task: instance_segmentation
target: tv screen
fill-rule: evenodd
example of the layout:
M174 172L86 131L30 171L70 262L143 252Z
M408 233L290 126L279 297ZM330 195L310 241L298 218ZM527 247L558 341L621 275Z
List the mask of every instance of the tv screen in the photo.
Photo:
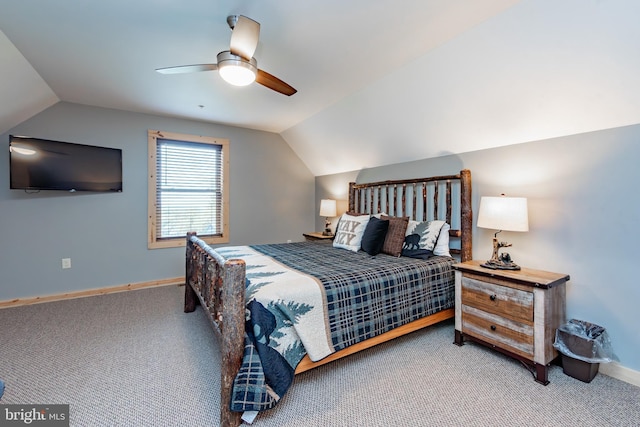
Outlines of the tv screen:
M122 192L122 149L93 146L11 135L10 140L10 189L39 190L91 191L102 192Z

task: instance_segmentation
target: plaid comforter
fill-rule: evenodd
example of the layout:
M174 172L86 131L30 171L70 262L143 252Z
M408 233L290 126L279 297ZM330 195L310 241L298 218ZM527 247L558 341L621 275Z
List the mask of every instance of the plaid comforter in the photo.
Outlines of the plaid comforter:
M455 262L453 258L436 256L426 260L390 256L383 254L372 257L361 251L357 253L335 248L327 243L301 242L299 243L260 245L250 246L253 250L269 256L276 262L305 275L312 276L324 289L326 300L323 306L332 347L336 351L383 333L410 322L454 306L454 273L451 267ZM242 367L234 388L231 405L233 411L260 411L273 407L292 382L295 368L304 355L304 351L282 355L287 363L283 363L269 348L264 346L265 338L254 335L252 331L265 329L248 319L245 337L245 354ZM264 319L265 311L264 304L258 304L248 296L247 306L248 318ZM292 324L296 319L286 319L289 310L268 310L277 324ZM251 285L251 265L247 264L248 290ZM277 382L278 393L274 393L269 379ZM268 361L260 360L263 353Z

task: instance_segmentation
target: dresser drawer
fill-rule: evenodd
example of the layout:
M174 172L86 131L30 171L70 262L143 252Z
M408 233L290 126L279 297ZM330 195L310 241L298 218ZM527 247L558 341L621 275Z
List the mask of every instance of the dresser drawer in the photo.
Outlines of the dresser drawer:
M461 285L462 298L462 304L477 308L483 311L506 317L515 321L530 322L534 321L533 293L496 284L482 281L467 277L463 277Z
M486 312L474 307L462 305L462 332L480 339L498 347L508 350L525 358L532 359L534 354L534 330L532 325L511 320L498 315Z

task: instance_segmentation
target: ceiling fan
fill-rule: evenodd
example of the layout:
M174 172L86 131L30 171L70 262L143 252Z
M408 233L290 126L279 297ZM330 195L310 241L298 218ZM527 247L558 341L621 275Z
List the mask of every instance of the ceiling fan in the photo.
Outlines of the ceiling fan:
M199 64L169 67L156 69L157 72L164 74L171 74L218 70L222 78L232 85L243 86L256 82L270 89L288 96L295 94L297 90L276 77L262 70L257 68L257 61L253 56L259 40L260 24L253 20L242 15L231 15L227 17L227 22L232 31L230 43L230 50L220 52L217 56L217 63L211 64Z

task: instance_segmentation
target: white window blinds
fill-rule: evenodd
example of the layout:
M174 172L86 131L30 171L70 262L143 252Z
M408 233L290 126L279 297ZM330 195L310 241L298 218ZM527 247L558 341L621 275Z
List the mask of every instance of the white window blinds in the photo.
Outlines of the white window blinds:
M179 141L158 138L156 148L156 239L184 238L187 232L196 231L199 236L221 236L223 231L223 151L221 145Z

